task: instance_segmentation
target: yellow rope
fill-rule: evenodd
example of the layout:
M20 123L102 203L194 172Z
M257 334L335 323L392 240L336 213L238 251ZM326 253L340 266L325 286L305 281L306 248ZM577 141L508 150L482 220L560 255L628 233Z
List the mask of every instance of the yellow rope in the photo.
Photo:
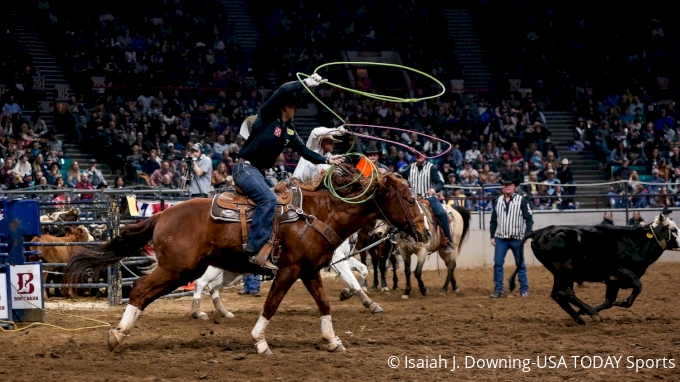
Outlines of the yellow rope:
M110 327L111 325L103 321L91 318L73 315L72 314L60 313L52 311L49 313L63 316L77 318L102 324L100 325L72 328L65 328L57 325L39 322L35 322L19 328L17 323L13 321L0 320L0 323L10 324L14 328L10 329L5 329L0 326L0 332L9 333L16 333L31 328L31 327L44 326L50 327L65 331L77 331L89 329L93 329L106 327ZM46 310L38 306L27 300L24 301L36 308L46 312ZM19 294L22 295L15 286L11 284L13 289Z

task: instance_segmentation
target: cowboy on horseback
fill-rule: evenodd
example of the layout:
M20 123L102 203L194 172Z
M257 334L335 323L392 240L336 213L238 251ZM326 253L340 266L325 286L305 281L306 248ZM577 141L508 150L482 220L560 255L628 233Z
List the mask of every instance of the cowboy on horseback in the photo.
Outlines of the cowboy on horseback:
M239 153L239 160L233 165L232 173L234 182L243 192L248 197L257 203L248 235L248 242L245 250L251 262L259 266L274 270L279 269L269 258L272 249L272 245L265 245L272 234L274 217L277 201L277 197L267 184L260 169L271 168L285 147L289 147L307 160L315 164L341 164L345 158L341 155L326 157L307 148L300 139L292 122L297 108L306 108L306 103L300 101L299 94L303 89L302 82L294 81L283 84L264 104L258 113L246 140ZM306 86L311 89L326 81L316 74L303 80Z
M446 212L435 194L442 190L444 185L444 180L438 169L431 163L426 161L424 155L416 153L416 162L412 163L402 171L400 173L404 178L408 179L408 182L414 195L425 198L429 203L433 213L442 227L448 241L446 251L452 251L451 243L453 242Z
M390 171L388 167L383 164L379 162L380 153L381 153L379 149L374 145L370 145L365 151L365 153L369 160L375 164L380 174L384 174Z

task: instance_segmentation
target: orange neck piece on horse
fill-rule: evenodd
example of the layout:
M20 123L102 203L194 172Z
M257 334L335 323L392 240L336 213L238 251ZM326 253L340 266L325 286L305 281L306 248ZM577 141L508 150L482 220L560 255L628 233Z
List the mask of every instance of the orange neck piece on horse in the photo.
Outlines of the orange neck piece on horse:
M361 173L365 178L367 178L371 175L372 171L371 165L369 164L367 159L364 157L362 157L356 166L356 167Z

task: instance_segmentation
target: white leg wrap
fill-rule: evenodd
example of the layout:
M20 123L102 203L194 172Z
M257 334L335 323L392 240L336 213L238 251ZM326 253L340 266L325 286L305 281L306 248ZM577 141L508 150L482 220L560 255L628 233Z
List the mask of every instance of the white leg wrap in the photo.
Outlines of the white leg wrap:
M330 315L320 316L321 322L321 327L322 337L329 342L329 351L344 351L345 349L340 339L335 335L332 324Z
M253 339L257 341L264 340L265 338L265 331L270 321L266 319L262 316L260 316L254 328L251 333Z
M270 321L261 316L260 316L254 328L251 333L252 337L257 341L255 345L258 352L258 354L271 354L269 347L265 339L265 331Z
M128 304L126 307L123 317L120 322L116 330L124 334L128 334L141 314L142 311L132 305Z

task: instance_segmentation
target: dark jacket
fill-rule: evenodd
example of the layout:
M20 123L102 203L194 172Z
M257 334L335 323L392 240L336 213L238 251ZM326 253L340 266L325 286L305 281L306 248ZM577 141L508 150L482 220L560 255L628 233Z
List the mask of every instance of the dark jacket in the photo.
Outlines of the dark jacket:
M326 163L327 158L306 147L299 137L292 122L282 122L280 110L281 109L280 100L289 96L291 92L301 91L303 87L299 81L284 83L262 107L253 124L250 135L239 152L240 158L250 161L253 166L260 169L273 167L274 163L285 147L289 147L313 164L319 164Z

